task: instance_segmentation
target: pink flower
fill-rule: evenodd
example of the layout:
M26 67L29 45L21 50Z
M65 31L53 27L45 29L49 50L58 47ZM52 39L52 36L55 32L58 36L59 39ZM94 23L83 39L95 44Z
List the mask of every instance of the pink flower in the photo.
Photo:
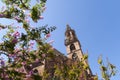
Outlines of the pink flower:
M30 64L30 67L32 67L32 64Z
M27 62L24 62L20 63L24 66L26 63Z
M45 37L48 38L52 35L49 33L48 35L47 33Z
M14 17L15 20L20 21L21 19L20 18L16 16L17 17Z
M32 42L31 41L30 46L33 46L34 44L34 42Z
M0 14L0 18L2 18L6 16L4 14Z
M8 54L9 57L13 56L11 55L13 54Z
M17 73L19 70L20 69L16 69Z
M29 23L31 21L29 19L25 19L25 21Z
M36 59L35 62L39 62L39 59Z
M39 19L44 19L44 17L43 16L39 16Z
M33 71L30 71L26 76L27 78L31 77L31 76L33 73Z
M42 54L43 59L46 55L44 54Z
M0 66L5 66L5 63L2 59L0 63L2 65Z
M15 37L19 37L20 35L21 34L17 31L12 35Z
M55 41L53 40L52 40L47 43L51 44Z
M25 76L27 77L25 78L30 78L32 76L29 74Z

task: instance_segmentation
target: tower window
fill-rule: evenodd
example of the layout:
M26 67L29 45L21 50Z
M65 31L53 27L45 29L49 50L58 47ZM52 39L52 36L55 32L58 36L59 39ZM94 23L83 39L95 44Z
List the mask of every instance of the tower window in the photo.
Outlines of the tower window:
M75 46L76 45L72 44L70 46L70 51L71 51L75 50Z
M36 69L34 69L33 72L34 75L38 75L38 70Z
M78 58L77 54L75 53L73 53L72 58L73 60L77 60Z
M36 69L33 70L34 73L38 73L38 70Z

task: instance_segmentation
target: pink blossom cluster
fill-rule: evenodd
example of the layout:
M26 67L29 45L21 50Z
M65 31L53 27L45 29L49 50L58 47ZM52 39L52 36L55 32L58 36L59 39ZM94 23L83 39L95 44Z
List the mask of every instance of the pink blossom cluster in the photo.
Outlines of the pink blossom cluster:
M20 34L17 30L13 35L13 37L20 37Z
M13 37L14 37L12 40L13 43L17 43L18 41L19 36L20 38L20 33L17 31L13 33Z
M15 16L14 19L18 21L22 20L18 17L16 16Z
M52 35L49 33L45 35L45 39L47 39Z
M43 16L39 16L39 19L44 19L44 17Z
M0 14L0 18L3 18L5 15L4 14Z
M15 59L16 58L16 54L9 54L8 57L11 58Z
M51 40L47 43L51 44L55 41L53 40Z
M2 59L0 59L0 66L3 67L5 66L5 61Z
M31 51L33 48L35 43L34 42L30 42L29 45L28 51Z

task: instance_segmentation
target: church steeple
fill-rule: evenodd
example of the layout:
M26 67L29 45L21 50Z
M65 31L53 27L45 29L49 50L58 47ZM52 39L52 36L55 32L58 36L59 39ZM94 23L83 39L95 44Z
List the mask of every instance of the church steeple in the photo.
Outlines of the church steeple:
M77 37L76 36L75 31L72 29L71 28L67 23L66 27L65 38L65 44L66 46L74 42L78 41Z
M67 56L68 58L73 60L74 61L81 61L82 60L84 55L82 51L80 43L76 35L74 30L72 29L71 28L68 24L65 32L65 43L67 54ZM90 69L90 67L87 71L88 74L92 75L92 73ZM85 61L84 62L85 64L89 64Z
M67 54L67 56L68 58L73 60L74 61L81 61L84 55L83 54L81 47L81 45L76 35L74 30L72 29L71 28L69 25L66 25L67 29L66 27L65 36L65 43ZM87 70L88 74L92 74L90 69ZM87 64L86 60L85 63L86 64Z
M81 59L83 55L81 48L81 46L79 40L78 40L74 30L72 29L71 28L67 23L66 27L65 36L65 44L67 51L68 58L75 60L75 59L80 60L81 60Z

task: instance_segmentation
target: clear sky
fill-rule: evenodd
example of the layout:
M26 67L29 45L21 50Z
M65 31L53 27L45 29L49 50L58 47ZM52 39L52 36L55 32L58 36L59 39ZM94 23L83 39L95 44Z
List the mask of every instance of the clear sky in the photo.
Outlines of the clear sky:
M119 61L120 59L120 0L48 0L47 3L47 8L44 14L43 13L44 19L39 22L39 25L47 24L51 26L56 26L57 28L52 34L51 40L52 38L55 42L54 41L53 46L63 53L66 54L66 50L64 44L64 37L65 39L64 33L66 28L66 24L69 24L76 32L78 39L79 39L82 46L83 52L87 52L88 50L89 58L89 62L93 73L96 74L100 75L100 72L99 67L97 62L98 56L102 55L104 60L106 61L106 58L108 58L110 62L116 65L118 71L116 76L111 79L112 80L119 80L120 78L120 71L119 73L120 67Z
M57 30L52 33L52 39L56 40L55 41L52 45L60 51L66 54L66 50L64 44L64 38L65 38L64 34L66 26L66 24L69 24L76 32L77 36L79 39L82 46L83 52L87 52L88 49L90 67L95 75L97 73L99 76L100 72L99 67L97 62L98 56L102 55L106 63L106 58L108 58L110 62L117 66L117 70L118 70L116 77L114 77L110 80L119 80L120 78L120 72L119 74L120 66L119 62L120 60L120 0L48 0L47 5L47 9L44 14L44 18L43 22L48 24L57 26Z

